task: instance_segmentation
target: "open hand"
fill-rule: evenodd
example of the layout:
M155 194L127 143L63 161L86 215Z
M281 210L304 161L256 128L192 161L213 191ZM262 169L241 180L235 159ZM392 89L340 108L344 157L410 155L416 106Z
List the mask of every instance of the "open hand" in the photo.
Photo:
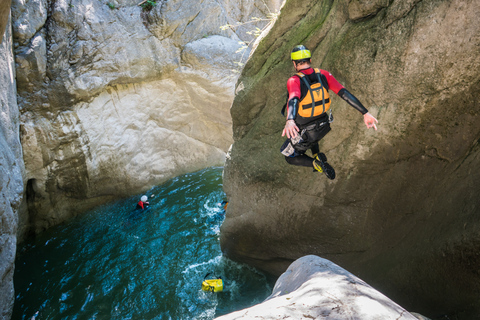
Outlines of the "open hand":
M298 135L299 129L295 123L295 121L293 120L287 120L285 126L283 130L282 135L283 136L288 135L286 136L290 139L295 137Z
M368 113L364 114L364 122L368 129L369 128L373 127L376 131L377 129L376 123L378 123L377 119L370 114L371 113Z

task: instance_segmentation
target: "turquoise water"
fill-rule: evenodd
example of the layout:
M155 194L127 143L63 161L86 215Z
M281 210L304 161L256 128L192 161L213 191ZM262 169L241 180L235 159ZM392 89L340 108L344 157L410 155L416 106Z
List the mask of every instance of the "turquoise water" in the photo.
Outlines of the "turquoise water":
M263 274L247 266L236 263L223 257L220 250L219 239L220 226L223 221L223 209L221 203L225 198L222 188L222 168L216 167L178 177L145 193L150 197L150 209L140 213L134 211L135 205L139 200L137 196L100 207L64 225L52 228L18 250L14 279L16 294L13 319L209 319L262 302L271 292L272 288ZM201 282L209 271L225 280L225 291L220 293L202 292Z

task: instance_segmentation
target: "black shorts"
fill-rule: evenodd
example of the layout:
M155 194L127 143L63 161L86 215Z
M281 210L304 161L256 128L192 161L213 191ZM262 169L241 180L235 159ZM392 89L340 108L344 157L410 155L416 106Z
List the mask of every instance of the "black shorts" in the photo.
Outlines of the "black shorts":
M314 146L331 130L330 123L327 121L318 121L313 123L300 127L301 136L302 140L297 144L293 146L296 151L301 154L305 153L306 151L310 149Z

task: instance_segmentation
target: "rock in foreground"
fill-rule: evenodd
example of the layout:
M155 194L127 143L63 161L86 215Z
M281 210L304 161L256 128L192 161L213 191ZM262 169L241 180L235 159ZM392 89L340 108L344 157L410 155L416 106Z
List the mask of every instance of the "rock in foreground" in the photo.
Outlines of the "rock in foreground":
M417 318L357 277L330 261L310 254L301 258L292 263L285 273L283 273L277 281L271 295L261 304L217 318L218 320L241 319L370 319L392 320L397 319L405 320L409 319L416 320Z

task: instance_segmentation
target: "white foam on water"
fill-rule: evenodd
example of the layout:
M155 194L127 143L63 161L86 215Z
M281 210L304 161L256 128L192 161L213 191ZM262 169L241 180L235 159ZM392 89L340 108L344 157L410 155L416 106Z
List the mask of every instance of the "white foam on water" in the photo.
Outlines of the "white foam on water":
M197 269L198 267L210 265L215 265L219 263L222 257L222 255L220 255L208 261L196 264L191 265L186 268L182 273L185 274L189 272L194 269Z

